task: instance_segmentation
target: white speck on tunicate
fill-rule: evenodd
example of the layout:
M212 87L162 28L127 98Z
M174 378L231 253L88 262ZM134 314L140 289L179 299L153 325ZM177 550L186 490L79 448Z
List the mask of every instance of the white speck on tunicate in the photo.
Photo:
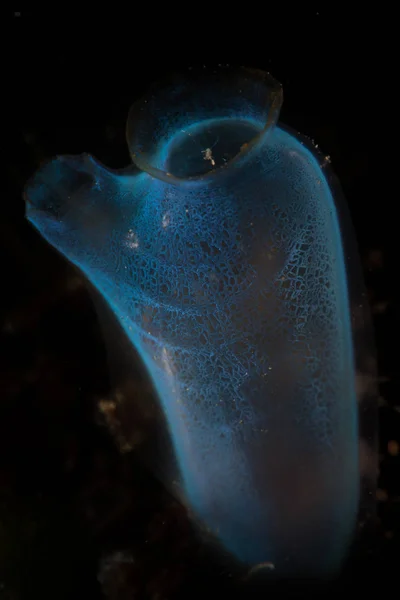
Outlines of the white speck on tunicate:
M135 249L139 247L139 241L136 234L134 233L132 229L129 229L128 233L126 237L127 239L126 243L127 247L132 248L130 249Z

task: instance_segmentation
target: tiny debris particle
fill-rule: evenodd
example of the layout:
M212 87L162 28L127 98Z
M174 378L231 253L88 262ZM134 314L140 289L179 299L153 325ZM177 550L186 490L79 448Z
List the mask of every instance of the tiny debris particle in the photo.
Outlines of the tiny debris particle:
M377 489L376 494L376 499L380 502L386 502L388 499L388 494L386 490L381 489Z
M378 406L381 407L386 406L387 404L387 403L384 397L383 396L379 396L378 399Z
M125 453L130 452L132 449L132 445L127 441L125 441L121 444L120 449L122 453Z
M99 408L102 413L107 414L114 412L116 408L116 404L113 401L109 400L100 400L99 404Z
M388 306L389 303L387 302L381 302L373 305L372 310L374 314L383 314L386 310Z
M399 448L399 443L395 440L391 440L390 442L389 440L387 447L388 453L392 456L396 456L399 454L400 446Z
M208 160L211 162L212 166L215 166L215 161L212 155L212 149L210 148L206 148L206 149L202 151L203 157L204 160Z
M369 254L367 258L367 266L371 271L380 269L383 267L384 259L383 252L378 249L374 249L369 252Z

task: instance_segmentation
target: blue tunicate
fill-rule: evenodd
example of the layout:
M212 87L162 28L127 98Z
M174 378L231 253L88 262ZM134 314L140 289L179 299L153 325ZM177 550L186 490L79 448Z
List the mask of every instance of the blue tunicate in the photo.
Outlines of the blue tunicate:
M344 233L352 237L327 160L305 139L277 123L282 98L281 87L268 75L259 71L222 68L216 72L190 73L155 87L132 108L128 122L128 143L135 165L121 171L110 171L87 155L58 157L40 169L26 187L27 216L44 238L80 269L106 300L143 361L154 384L169 428L186 498L193 511L236 559L253 567L261 563L273 564L275 573L321 575L334 572L343 561L354 532L360 498L358 409L355 382L354 335L351 319Z

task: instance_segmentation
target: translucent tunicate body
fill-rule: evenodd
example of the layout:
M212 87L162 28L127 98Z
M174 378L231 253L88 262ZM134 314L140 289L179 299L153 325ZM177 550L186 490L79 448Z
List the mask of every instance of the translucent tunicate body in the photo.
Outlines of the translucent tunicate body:
M360 502L360 452L354 338L345 236L352 236L340 203L340 194L325 160L300 136L276 124L281 100L280 86L264 73L232 70L175 80L155 89L133 107L128 124L128 142L135 165L117 173L105 168L88 155L59 157L44 166L27 185L27 216L43 236L85 274L109 305L140 356L154 384L168 426L186 500L198 518L214 533L225 549L250 568L261 563L274 564L274 571L286 575L325 575L339 568L352 541Z

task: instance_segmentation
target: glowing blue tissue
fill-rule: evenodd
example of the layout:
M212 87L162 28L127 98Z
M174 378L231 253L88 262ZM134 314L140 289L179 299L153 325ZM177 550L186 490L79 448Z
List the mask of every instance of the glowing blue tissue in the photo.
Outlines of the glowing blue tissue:
M269 75L257 71L222 68L217 72L191 73L155 87L133 106L128 121L127 138L134 165L121 171L109 171L89 155L60 156L41 168L26 187L27 216L44 238L78 267L105 298L141 357L155 386L168 425L187 501L199 519L214 532L223 547L238 560L252 567L261 563L274 564L275 573L319 575L334 572L342 562L352 538L359 502L358 425L353 340L343 239L344 224L337 203L338 192L324 158L300 136L277 124L282 97L280 86Z

